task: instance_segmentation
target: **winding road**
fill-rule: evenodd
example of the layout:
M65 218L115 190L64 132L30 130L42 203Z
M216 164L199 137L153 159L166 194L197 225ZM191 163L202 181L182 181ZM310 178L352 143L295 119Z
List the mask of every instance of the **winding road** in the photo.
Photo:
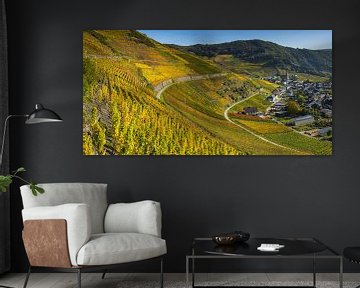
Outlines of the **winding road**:
M254 136L263 141L278 147L301 153L302 152L292 148L290 148L274 142L263 137L250 130L242 125L237 123L230 119L228 114L231 109L238 104L248 100L253 97L257 95L259 93L255 93L250 96L239 101L234 103L224 110L224 118L231 123L235 125ZM226 75L226 73L223 73L219 74L210 74L193 76L183 77L172 79L167 80L161 83L166 83L156 94L156 99L161 100L162 93L168 88L177 83L192 81L200 80L205 79L209 79L218 77L222 77Z
M225 109L224 113L224 117L226 120L242 129L254 136L266 142L276 146L300 153L302 153L301 152L295 149L287 147L269 140L259 135L240 124L235 122L234 121L230 119L228 114L231 109L238 104L250 99L251 98L257 95L259 93L255 93L250 96L246 98L232 104L232 105Z
M161 100L161 96L164 91L171 86L175 84L175 82L172 83L165 86L159 91L157 92L156 97L158 100Z
M227 75L227 73L220 73L216 74L210 74L191 76L181 77L173 79L169 79L161 83L168 83L165 85L157 92L156 97L157 99L161 100L161 96L164 91L171 86L177 83L193 81L205 79L210 79L220 77Z

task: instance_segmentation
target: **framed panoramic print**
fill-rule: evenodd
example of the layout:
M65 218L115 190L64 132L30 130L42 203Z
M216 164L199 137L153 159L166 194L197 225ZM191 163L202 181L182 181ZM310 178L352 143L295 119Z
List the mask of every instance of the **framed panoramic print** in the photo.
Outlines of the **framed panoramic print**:
M83 154L88 155L332 155L332 30L113 30L90 30L83 32Z

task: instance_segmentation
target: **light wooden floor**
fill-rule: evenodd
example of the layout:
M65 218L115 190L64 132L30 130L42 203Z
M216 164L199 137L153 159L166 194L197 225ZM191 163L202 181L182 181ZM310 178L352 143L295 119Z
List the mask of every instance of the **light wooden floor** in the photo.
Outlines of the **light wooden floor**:
M294 286L298 282L307 281L311 284L312 278L312 274L302 273L298 274L288 273L273 273L269 274L263 273L244 273L238 274L220 273L222 274L214 273L210 274L198 274L197 281L201 282L222 281L250 281L258 283L261 285L270 281L284 282L294 281ZM132 282L134 287L140 287L142 283L150 283L157 284L159 279L159 274L142 274L108 273L105 280L101 280L101 273L83 273L82 278L83 288L105 287L107 288L128 287L132 287ZM28 288L73 288L77 287L76 280L76 273L32 273L29 281ZM0 285L10 286L16 288L22 288L26 274L14 274L10 273L0 276ZM185 287L185 274L165 274L165 288L180 287ZM354 283L360 284L360 273L344 274L344 287L355 287ZM317 278L318 282L327 281L333 281L335 287L338 280L338 274L332 273L318 273Z

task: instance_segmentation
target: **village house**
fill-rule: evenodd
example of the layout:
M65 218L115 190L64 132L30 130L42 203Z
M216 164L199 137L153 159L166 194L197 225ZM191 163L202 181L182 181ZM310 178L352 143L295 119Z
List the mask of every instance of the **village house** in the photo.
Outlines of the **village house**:
M256 115L258 111L257 108L258 107L244 107L243 112L244 114L249 115Z
M318 132L319 136L323 136L322 137L327 135L328 133L332 131L332 127L325 127L318 130Z
M275 96L271 95L267 97L266 96L266 100L270 102L273 102L274 101L274 97Z
M273 110L276 111L281 111L285 109L286 108L286 104L282 102L276 102L272 107Z
M327 118L332 118L332 110L328 109L323 109L320 111L323 116Z
M288 112L286 111L276 111L275 114L276 117L284 117L288 115Z
M288 123L289 125L300 126L310 124L314 122L315 120L313 116L311 115L304 115L306 116L301 116L291 119Z

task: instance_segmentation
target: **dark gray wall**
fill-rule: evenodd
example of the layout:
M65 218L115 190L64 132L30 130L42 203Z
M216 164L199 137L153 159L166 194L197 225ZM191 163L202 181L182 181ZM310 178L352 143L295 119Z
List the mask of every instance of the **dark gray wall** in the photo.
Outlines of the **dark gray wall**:
M359 117L360 98L359 91L359 52L360 2L356 0L331 1L283 0L222 1L212 4L208 1L169 1L67 0L57 1L35 0L30 1L8 0L11 111L16 114L30 111L35 103L39 102L58 111L66 122L59 125L40 125L25 127L21 120L12 122L11 147L12 169L22 165L29 169L27 176L39 182L104 182L109 184L109 202L153 199L161 202L163 211L163 235L167 240L169 252L165 271L184 272L185 255L193 237L211 235L217 232L243 228L255 236L300 237L315 236L339 250L348 245L360 245L360 197L359 144L360 140ZM334 29L334 129L334 154L330 157L88 157L82 156L82 29L102 29ZM12 251L13 271L23 271L27 262L21 239L21 200L15 183L12 188ZM150 271L156 269L155 262L148 265L132 265L125 269ZM247 266L276 270L286 265L268 266L261 262ZM359 268L349 265L346 269Z

